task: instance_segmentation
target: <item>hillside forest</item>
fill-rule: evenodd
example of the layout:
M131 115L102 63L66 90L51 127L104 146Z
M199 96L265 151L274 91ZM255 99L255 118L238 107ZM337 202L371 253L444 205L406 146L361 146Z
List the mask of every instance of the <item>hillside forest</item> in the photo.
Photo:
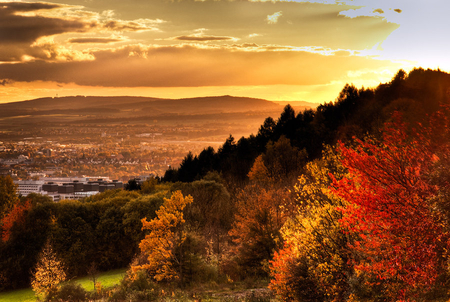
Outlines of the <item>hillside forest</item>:
M437 301L449 299L450 193L450 75L439 70L415 69L408 73L400 70L392 80L375 88L359 88L346 84L335 101L298 113L288 104L277 118L267 117L256 134L236 139L230 135L217 151L210 146L198 154L188 153L178 168L169 169L162 178L152 178L140 185L130 180L126 190L107 191L80 201L65 201L54 203L41 195L17 196L11 178L1 178L0 193L1 238L0 243L0 290L28 287L36 280L36 267L50 247L64 265L64 276L68 279L91 274L94 269L100 271L130 267L120 286L103 294L103 299L111 301L157 301L160 291L149 290L168 285L186 289L200 283L218 284L250 280L266 280L273 295L281 301ZM50 301L62 289L50 284L44 296Z

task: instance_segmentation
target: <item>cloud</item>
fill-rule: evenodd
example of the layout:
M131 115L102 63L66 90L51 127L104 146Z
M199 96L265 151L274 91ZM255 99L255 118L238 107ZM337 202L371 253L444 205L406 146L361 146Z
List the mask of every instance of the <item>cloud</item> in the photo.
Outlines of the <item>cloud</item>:
M112 37L108 38L98 37L86 37L84 38L72 38L68 39L68 43L93 43L91 44L98 43L102 43L106 44L111 43L122 42L126 40L123 38L116 38Z
M8 79L3 79L1 80L0 81L0 85L2 86L6 86L6 85L11 83L12 81Z
M86 24L79 20L67 20L56 18L47 18L36 15L22 15L19 13L30 12L36 12L42 10L49 10L62 8L63 6L40 3L24 3L18 2L8 3L3 3L0 7L0 33L0 40L2 44L11 43L30 43L30 44L40 37L47 36L69 32L78 32L85 31Z
M179 36L171 39L174 39L172 40L187 41L199 42L218 41L237 41L238 39L233 37L223 36L214 36L196 35L189 35L185 36Z
M153 47L137 45L111 49L98 50L92 54L96 60L86 61L68 61L49 64L42 60L13 64L0 64L0 78L7 78L14 81L31 82L36 80L57 82L61 84L74 83L78 85L106 87L180 87L270 85L316 85L328 83L339 77L346 76L349 70L357 71L366 68L380 68L384 66L392 66L391 62L346 55L329 55L325 56L318 53L285 49L278 49L273 46L261 46L247 45L248 50L241 50L235 47L196 47L187 45L179 46L167 46Z
M263 35L256 33L251 33L253 34L249 34L248 37L249 38L261 37Z
M394 9L395 12L400 13L403 11L400 9Z
M379 9L375 9L373 12L375 13L384 14L384 11L382 9L378 8Z
M163 20L140 19L128 21L113 19L113 14L109 12L102 14L82 10L82 6L74 6L36 2L32 3L18 2L1 2L0 9L0 62L14 62L21 61L26 58L55 60L63 57L54 55L52 48L61 50L64 49L64 45L56 45L52 42L48 44L48 41L61 34L73 33L81 34L85 33L106 32L124 32L153 31L158 30L158 25L164 22ZM46 43L40 42L46 37Z
M159 29L155 26L164 22L161 20L139 19L140 20L131 21L115 20L111 20L101 23L100 27L102 27L108 30L117 31L142 31L157 30Z
M267 16L266 21L269 24L274 24L278 23L279 18L282 16L282 11L278 11L278 12L273 13L275 14L269 15Z

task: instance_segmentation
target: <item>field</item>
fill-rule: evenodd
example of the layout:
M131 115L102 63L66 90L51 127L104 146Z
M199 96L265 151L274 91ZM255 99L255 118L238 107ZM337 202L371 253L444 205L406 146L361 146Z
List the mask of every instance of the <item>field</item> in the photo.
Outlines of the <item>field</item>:
M0 293L0 302L33 302L37 301L33 291L30 289L22 289L20 290L12 291L10 292ZM123 277L127 269L117 269L119 270L114 270L103 273L98 276L98 282L100 282L103 288L108 288L118 284ZM83 277L72 281L82 285L87 291L93 291L93 282L87 277Z

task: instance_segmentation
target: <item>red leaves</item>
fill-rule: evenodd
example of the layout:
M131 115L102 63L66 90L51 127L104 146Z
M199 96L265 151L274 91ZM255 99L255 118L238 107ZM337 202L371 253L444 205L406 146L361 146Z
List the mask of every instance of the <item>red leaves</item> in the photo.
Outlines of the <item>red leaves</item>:
M2 221L3 225L2 226L2 239L4 242L8 241L11 234L11 228L13 227L14 223L23 223L25 219L26 210L27 211L31 208L32 204L29 200L28 200L23 203L16 203L10 212L6 215L5 216Z
M345 217L340 221L350 230L359 234L360 240L351 247L362 256L356 268L370 273L382 280L393 280L402 282L409 287L402 295L416 288L430 285L436 279L442 260L440 255L444 248L440 242L446 242L447 234L443 229L433 203L438 188L430 182L429 176L434 166L439 160L439 151L448 149L446 137L448 130L448 123L442 125L442 115L430 121L430 126L410 131L397 115L395 121L387 125L383 134L383 144L372 140L358 141L355 149L340 144L338 148L343 158L343 165L348 168L349 176L339 181L334 181L334 193L349 202L350 206L341 209Z

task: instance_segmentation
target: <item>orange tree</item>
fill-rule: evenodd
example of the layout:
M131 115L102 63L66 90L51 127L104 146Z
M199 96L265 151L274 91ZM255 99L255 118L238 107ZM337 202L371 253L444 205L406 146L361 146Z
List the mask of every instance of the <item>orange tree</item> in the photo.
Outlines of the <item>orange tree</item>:
M35 268L31 282L31 285L33 290L37 296L43 296L46 298L48 298L57 291L57 286L66 279L66 274L64 270L64 266L61 261L57 255L54 251L52 245L48 239L45 245L38 258L38 261Z
M182 252L177 253L186 239L186 232L184 228L185 222L183 215L184 208L193 201L191 196L184 197L180 191L175 191L172 195L170 199L164 198L164 203L156 213L157 217L148 222L146 218L142 219L142 230L148 230L150 231L140 243L139 246L143 255L146 259L145 263L138 265L132 265L132 271L135 273L140 270L145 270L157 281L165 281L178 280L183 284L183 265Z
M287 217L287 209L283 206L289 203L290 195L287 190L271 188L262 188L257 185L249 185L237 195L239 202L236 210L235 219L233 226L229 233L236 245L233 252L236 256L235 261L240 268L238 274L247 276L252 275L267 275L268 261L272 258L275 251L282 247L283 241L280 230Z
M343 144L339 146L343 164L348 170L348 176L334 183L334 193L347 201L349 205L341 208L344 217L340 220L351 232L359 233L359 239L349 246L360 255L355 267L361 272L367 273L385 286L387 295L392 299L404 300L427 290L435 281L439 273L445 270L445 253L448 248L448 222L436 198L439 192L448 188L448 181L444 181L438 186L430 181L430 176L449 151L449 125L445 114L437 113L426 126L419 125L415 130L403 123L398 115L384 129L382 142L369 139L356 141L356 147L348 147Z

